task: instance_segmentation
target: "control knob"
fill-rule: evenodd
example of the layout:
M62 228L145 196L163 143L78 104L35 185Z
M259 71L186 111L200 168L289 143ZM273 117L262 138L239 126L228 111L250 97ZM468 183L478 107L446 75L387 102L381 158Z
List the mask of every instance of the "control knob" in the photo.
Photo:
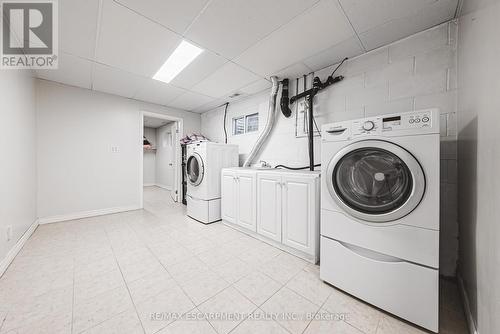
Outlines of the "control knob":
M372 121L365 121L362 127L364 131L370 131L374 129L375 127L375 123Z

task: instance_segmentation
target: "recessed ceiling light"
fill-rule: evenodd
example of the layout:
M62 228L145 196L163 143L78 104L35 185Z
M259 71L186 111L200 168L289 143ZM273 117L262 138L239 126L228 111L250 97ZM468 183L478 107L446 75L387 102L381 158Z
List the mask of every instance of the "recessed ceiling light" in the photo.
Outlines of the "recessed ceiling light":
M183 40L179 45L160 68L157 72L153 77L153 79L168 83L172 80L186 67L199 55L204 51L204 50L195 46L190 43Z

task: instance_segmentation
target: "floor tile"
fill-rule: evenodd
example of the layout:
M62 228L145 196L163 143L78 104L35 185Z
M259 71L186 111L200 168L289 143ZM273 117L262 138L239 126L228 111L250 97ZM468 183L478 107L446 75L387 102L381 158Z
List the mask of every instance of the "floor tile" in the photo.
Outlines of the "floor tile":
M114 270L106 272L98 276L91 279L75 279L74 286L74 294L75 302L79 302L79 301L94 297L100 294L113 289L121 287L125 287L124 281L121 273L118 269L114 269Z
M213 272L209 271L201 274L191 280L179 282L179 283L188 296L191 298L196 305L199 305L208 299L214 296L227 287L229 283L225 281L219 276Z
M81 333L84 334L140 334L144 333L141 323L136 313L135 309L129 309L125 311Z
M30 238L6 272L0 279L0 333L70 333L73 326L73 333L143 333L143 321L148 333L216 333L204 313L213 314L219 310L244 310L252 303L261 307L234 328L232 321L217 324L222 333L232 328L231 333L283 333L288 332L358 334L362 331L379 334L405 334L428 333L420 328L377 309L320 281L318 267L220 223L205 225L186 217L186 207L172 202L167 191L152 186L143 193L145 209L40 226ZM451 280L440 280L440 334L467 334L467 328L456 282ZM310 315L310 318L295 320L279 318L285 312ZM317 314L315 309L324 301L323 308ZM194 303L203 308L204 312L196 309ZM345 322L339 321L340 316L346 316ZM127 277L126 286L122 275Z
M283 284L287 283L290 279L299 273L307 264L305 261L285 253L281 253L270 261L269 261L257 268L275 280Z
M170 324L159 332L157 334L217 334L217 333L207 320L204 319L201 312L195 309L188 312L184 315L182 319L177 320Z
M332 314L325 310L320 310L315 318L311 322L308 326L304 333L305 334L329 334L333 333L338 334L364 334L363 332L342 320L334 318L336 315Z
M128 283L128 288L133 300L136 304L142 301L153 297L159 294L160 292L177 287L177 285L167 272L162 268L161 269L146 275L132 282Z
M63 289L55 290L33 298L33 299L12 305L2 325L1 333L13 332L16 333L71 333L72 291L71 287Z
M198 306L199 310L211 316L215 315L219 315L222 317L208 317L208 320L219 334L224 334L228 333L253 312L257 307L245 297L232 287L229 287L220 293L206 301L206 302Z
M284 287L274 295L265 303L261 307L262 310L271 316L276 317L276 321L289 331L292 333L302 333L311 320L315 313L318 311L319 307L286 287ZM286 317L291 314L293 318Z
M383 315L380 320L378 326L376 333L379 334L423 334L427 333L427 332L416 327L408 323L390 316L388 315Z
M193 304L180 288L174 287L175 288L164 290L153 297L142 301L136 304L136 307L141 321L146 333L154 333L165 327L186 312L194 308Z
M262 304L279 290L282 286L281 284L275 281L268 276L258 271L255 271L235 283L234 286L238 290L255 304L259 306Z
M375 308L336 289L332 289L332 293L323 306L327 311L338 314L345 314L346 318L346 322L367 334L372 334L376 332L378 323L384 313Z
M217 248L208 250L197 255L200 259L208 265L208 266L213 267L221 265L229 261L234 258L234 256L226 251L218 247Z
M166 267L168 271L172 276L172 277L178 281L184 281L196 278L200 274L209 271L209 267L196 256L192 256L178 263Z
M120 265L120 269L126 282L131 282L140 278L144 276L163 269L161 264L156 258L152 257L137 262L124 265Z
M237 258L234 258L218 266L213 267L214 271L229 283L233 283L237 281L252 271L254 269L250 265Z
M332 292L332 287L325 283L319 278L318 274L308 267L301 271L301 272L288 282L286 286L312 302L320 306L324 303Z
M235 334L253 334L257 333L268 334L288 334L289 332L276 322L272 319L266 318L265 314L262 310L258 309L247 319L245 320L239 325L230 333Z
M132 308L132 304L127 288L121 287L116 289L115 289L88 299L79 301L74 304L73 319L73 330L75 333L79 333L115 316L116 315L128 309Z

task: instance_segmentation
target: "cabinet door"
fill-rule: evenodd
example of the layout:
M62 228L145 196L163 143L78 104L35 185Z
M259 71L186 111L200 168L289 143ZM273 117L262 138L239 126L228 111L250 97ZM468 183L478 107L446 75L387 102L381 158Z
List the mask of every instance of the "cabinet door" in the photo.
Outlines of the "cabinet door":
M236 198L238 203L238 207L237 224L249 230L256 231L256 186L255 182L256 178L256 174L252 172L237 172L236 178L237 178L238 189Z
M277 241L281 243L281 231L282 219L281 215L282 197L282 177L276 173L259 173L257 177L257 232L262 235Z
M221 182L221 218L226 221L232 223L236 223L237 217L237 204L236 200L237 190L236 176L234 172L230 171L222 171Z
M314 178L291 176L283 176L283 216L282 220L283 224L283 243L286 245L310 254L314 254L315 250L314 240L316 231L316 213L315 206L316 197L315 187L316 183Z

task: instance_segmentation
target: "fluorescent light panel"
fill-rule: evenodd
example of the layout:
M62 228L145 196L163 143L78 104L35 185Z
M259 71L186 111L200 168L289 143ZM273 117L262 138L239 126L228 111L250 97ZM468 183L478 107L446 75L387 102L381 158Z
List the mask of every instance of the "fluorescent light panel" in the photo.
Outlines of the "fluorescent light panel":
M160 68L157 72L153 77L153 79L168 83L172 80L185 68L198 56L204 51L204 50L195 46L190 43L183 40L179 45Z

